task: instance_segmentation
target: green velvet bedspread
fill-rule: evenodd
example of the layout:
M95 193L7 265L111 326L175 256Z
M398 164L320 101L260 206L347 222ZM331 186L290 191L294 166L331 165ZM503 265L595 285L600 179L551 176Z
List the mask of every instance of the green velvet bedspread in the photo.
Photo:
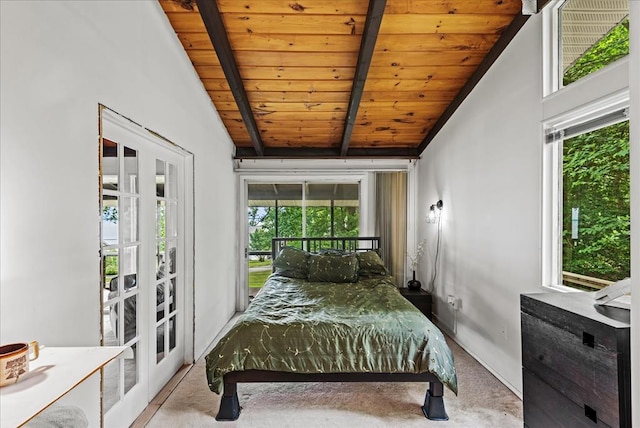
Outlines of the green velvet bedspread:
M417 373L430 372L457 394L457 381L452 354L440 330L399 293L387 277L363 278L357 283L318 283L271 274L262 290L228 333L219 342L206 357L206 370L209 387L213 392L221 393L223 375L229 372L255 369L260 370L308 373L341 373L350 372L395 373Z

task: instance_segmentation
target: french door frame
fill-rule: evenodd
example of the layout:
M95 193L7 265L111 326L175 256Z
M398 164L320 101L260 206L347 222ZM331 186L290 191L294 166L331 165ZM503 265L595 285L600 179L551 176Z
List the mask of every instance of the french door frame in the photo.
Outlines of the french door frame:
M177 181L182 182L180 203L183 204L181 222L183 228L181 242L183 249L183 257L176 263L182 269L183 281L183 289L178 301L178 305L182 304L180 320L183 326L183 333L179 340L183 341L183 352L180 358L183 363L192 363L194 359L194 255L194 183L193 154L169 142L155 133L120 115L114 111L103 105L99 105L100 143L102 142L105 125L118 127L131 134L136 138L141 138L154 145L160 150L171 153L179 159L182 172ZM137 398L141 401L145 400L144 408L153 399L151 389L159 389L152 379L146 379L147 384L141 389L148 391ZM149 311L156 307L140 310L139 315L144 322L151 317ZM124 413L139 413L128 404ZM155 287L156 281L151 280L149 285L153 287L153 296L155 296ZM147 355L155 355L155 349L148 349ZM104 332L103 317L100 317L101 323L100 329ZM139 363L148 356L139 354ZM144 363L151 371L150 362L145 359ZM101 420L105 421L105 415L101 414ZM127 141L123 141L119 144L127 145ZM148 324L140 328L149 328ZM102 296L100 299L102 311ZM102 293L102 284L99 292ZM145 348L151 345L145 344ZM147 342L152 343L152 339Z

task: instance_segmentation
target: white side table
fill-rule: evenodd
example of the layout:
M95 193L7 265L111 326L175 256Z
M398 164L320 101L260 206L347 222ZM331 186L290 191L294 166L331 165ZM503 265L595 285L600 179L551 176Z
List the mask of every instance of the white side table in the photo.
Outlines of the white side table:
M30 362L30 370L18 383L0 388L0 427L17 427L26 423L64 395L115 358L132 352L129 347L122 346L114 347L47 347L41 350L38 359Z

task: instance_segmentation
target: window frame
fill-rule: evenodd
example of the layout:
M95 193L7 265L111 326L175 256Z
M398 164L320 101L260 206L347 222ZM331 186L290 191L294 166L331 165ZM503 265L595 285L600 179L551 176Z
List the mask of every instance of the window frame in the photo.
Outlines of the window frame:
M562 7L568 0L550 0L546 6L542 9L542 29L543 41L542 45L543 67L542 79L543 89L543 98L561 91L596 74L605 73L609 69L614 68L617 63L627 63L629 55L619 59L579 79L570 85L562 86L562 78L563 74L561 57L562 45L561 25L562 25L561 11Z
M564 137L551 142L547 142L547 135L554 132L558 132L570 127L578 126L622 110L626 113L626 120L630 120L629 112L630 98L629 89L614 93L587 104L567 111L542 122L543 145L542 154L543 163L542 204L542 287L565 292L575 292L580 290L562 284L562 205L563 201L562 172L562 158ZM579 135L624 121L618 120L582 131Z
M560 28L560 9L566 0L551 0L542 11L543 23L542 21L543 37L543 96L547 96L556 92L561 89L560 82L561 67L560 62L560 49L561 45Z
M372 201L371 200L372 177L369 171L360 170L348 171L337 170L333 172L323 171L313 171L305 172L295 171L292 167L290 172L276 172L269 170L247 171L238 171L238 193L239 197L237 201L239 241L237 248L240 252L238 260L237 271L238 282L236 286L236 310L244 311L248 305L248 290L246 286L248 279L248 273L244 252L249 244L249 236L246 218L248 190L249 183L302 183L306 181L321 183L359 183L359 228L361 236L368 236L373 225L369 220Z

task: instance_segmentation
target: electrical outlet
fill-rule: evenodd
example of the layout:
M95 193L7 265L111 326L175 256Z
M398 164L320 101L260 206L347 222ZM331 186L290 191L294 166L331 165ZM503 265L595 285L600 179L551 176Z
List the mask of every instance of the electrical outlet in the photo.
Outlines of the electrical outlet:
M457 311L460 307L460 302L458 298L452 295L448 295L447 300L448 305L453 309Z

